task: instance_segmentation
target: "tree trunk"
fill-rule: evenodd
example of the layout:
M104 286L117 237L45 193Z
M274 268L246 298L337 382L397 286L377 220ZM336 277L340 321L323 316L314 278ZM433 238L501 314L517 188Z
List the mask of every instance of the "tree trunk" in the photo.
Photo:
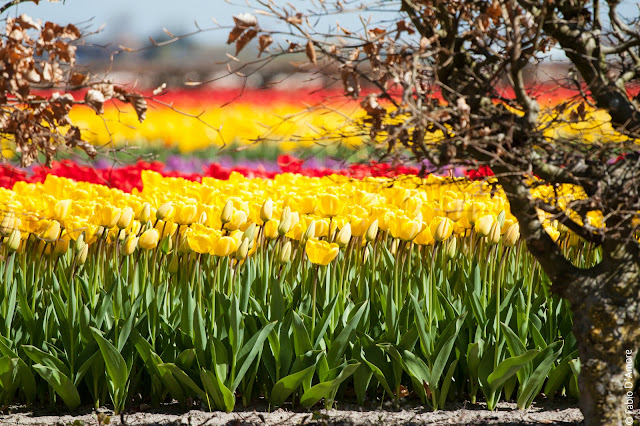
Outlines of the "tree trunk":
M586 425L633 425L633 420L627 411L628 405L633 405L635 381L636 375L633 367L640 344L640 274L636 256L632 261L629 247L616 247L602 247L606 257L590 277L577 280L568 286L569 291L567 295L572 304L573 316L573 328L577 341L581 363L581 370L579 379L580 405ZM607 249L617 250L613 254L618 259L612 259L606 253Z

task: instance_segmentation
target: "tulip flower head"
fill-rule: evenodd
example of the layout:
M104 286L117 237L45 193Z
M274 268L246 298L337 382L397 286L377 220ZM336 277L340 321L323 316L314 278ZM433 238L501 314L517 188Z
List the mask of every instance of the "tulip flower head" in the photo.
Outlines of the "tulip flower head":
M139 237L138 244L142 249L149 250L156 248L159 240L160 239L160 235L157 229L153 228L141 233L143 234Z
M327 241L310 238L306 244L306 253L311 263L319 265L327 265L336 258L339 252L339 246L334 243L328 243Z

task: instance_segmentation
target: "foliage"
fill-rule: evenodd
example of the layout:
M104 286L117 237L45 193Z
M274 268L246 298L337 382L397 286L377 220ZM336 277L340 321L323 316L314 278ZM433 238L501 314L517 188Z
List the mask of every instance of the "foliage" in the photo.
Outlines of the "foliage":
M17 17L7 17L5 33L0 41L0 55L3 59L2 75L0 79L0 105L2 112L0 119L1 148L10 148L19 154L22 166L27 166L33 163L39 155L43 155L48 166L59 150L80 148L90 157L96 157L97 151L83 136L80 128L72 124L69 114L75 105L86 104L98 114L104 113L103 104L113 98L132 105L140 121L145 119L147 104L143 96L107 81L103 81L83 72L76 64L76 44L83 36L80 30L72 24L63 26L50 22L41 23L23 14ZM15 1L4 4L2 12L22 1ZM71 92L88 88L84 93ZM83 100L76 99L77 95L84 96Z
M137 401L135 394L148 395L155 405L172 398L189 407L195 399L210 409L233 410L238 395L245 406L261 395L277 406L291 402L308 408L322 401L329 407L337 397L354 391L358 403L413 395L436 410L449 401L482 394L492 410L500 399L514 400L525 409L543 389L548 398L558 393L576 396L577 358L571 313L566 302L549 294L548 281L535 260L528 255L502 194L491 195L481 183L432 177L352 181L339 176L312 179L284 173L273 181L235 177L228 181L208 180L201 185L144 171L145 189L138 195L51 176L42 184L16 184L16 192L3 192L12 209L3 215L2 273L4 278L0 291L0 384L4 403L60 401L72 410L85 401L100 405L109 399L118 413ZM602 252L565 231L558 237L568 256L586 266L599 261Z

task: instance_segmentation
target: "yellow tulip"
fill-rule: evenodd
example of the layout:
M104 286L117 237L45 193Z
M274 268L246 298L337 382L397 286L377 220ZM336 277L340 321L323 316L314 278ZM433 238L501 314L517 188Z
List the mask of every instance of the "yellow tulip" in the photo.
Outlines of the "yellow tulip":
M66 219L69 214L70 206L71 208L72 200L62 200L57 202L54 207L53 214L53 218L58 221L62 222Z
M163 204L156 210L156 219L159 220L165 221L169 220L173 217L174 211L173 203L171 202L167 202Z
M180 203L176 205L176 211L174 216L174 220L177 224L182 225L188 225L192 224L195 220L198 212L196 204L184 204Z
M188 247L192 250L198 253L203 254L212 252L214 249L214 243L213 238L209 235L199 232L187 232L186 236Z
M364 236L369 226L369 217L361 217L353 216L350 221L352 234L355 237L360 237Z
M464 212L464 199L445 197L444 196L442 204L442 208L448 218L455 222L456 221L460 220Z
M225 205L221 213L220 218L221 222L224 224L228 223L232 218L234 208L233 207L233 202L230 200L228 200Z
M476 232L482 236L488 236L491 230L494 223L497 223L493 215L488 214L480 217L476 222L474 228Z
M89 248L89 244L85 244L81 250L80 250L76 256L76 263L79 265L83 265L86 261L88 253Z
M314 238L316 235L315 236L316 228L316 222L315 220L311 220L311 221L307 227L304 234L302 235L300 239L300 243L304 245L310 238Z
M447 217L435 217L430 225L430 230L433 236L434 240L438 242L443 241L447 239L452 235L453 231L453 223L451 219Z
M249 249L249 239L245 238L244 237L240 245L237 249L235 255L236 259L240 261L240 260L244 260L247 257Z
M426 225L423 230L417 234L413 241L417 244L422 245L432 245L435 241L431 232L430 228Z
M323 194L318 197L319 209L322 214L327 217L333 217L341 213L344 207L344 203L338 196L331 194Z
M69 248L69 243L70 239L68 234L65 232L63 232L60 238L56 240L54 247L54 254L57 256L61 256L67 253L67 252Z
M273 202L271 198L267 198L264 202L260 210L260 218L263 222L267 222L272 219L273 213Z
M230 220L225 223L224 228L232 231L236 230L246 223L248 218L246 212L242 210L235 210L229 218Z
M277 231L278 235L282 236L289 232L292 226L292 214L287 214L280 222L278 225Z
M369 226L367 230L365 235L366 241L371 242L372 242L377 238L378 230L378 219L375 219Z
M21 241L21 234L19 229L14 229L5 240L5 244L7 248L10 252L16 251L19 249Z
M146 231L139 237L138 244L140 247L146 250L150 250L156 248L159 240L160 239L160 235L157 229L153 228Z
M0 224L0 234L5 235L11 234L12 230L16 228L15 223L15 215L13 211L7 211L4 215Z
M120 217L121 213L121 209L115 207L109 204L105 204L103 205L99 205L96 209L96 224L104 227L108 229L113 228L117 223Z
M350 223L346 223L340 230L337 235L336 238L335 242L341 247L343 247L347 246L350 241L351 237L351 227Z
M226 257L232 254L236 249L236 242L235 238L227 236L223 236L218 239L214 244L213 249L213 253L217 256L222 257Z
M284 245L280 251L278 259L280 263L285 264L289 262L290 261L291 251L292 253L291 241L286 241L288 242Z
M126 208L123 208L120 216L117 222L117 227L120 229L124 229L128 228L131 224L133 220L134 216L134 212L132 208L128 207L124 207Z
M45 230L41 233L40 238L48 242L52 242L58 239L60 235L61 226L59 222L55 220L51 220L48 224Z
M312 196L305 196L298 200L298 210L303 214L311 214L315 212L317 207L317 202L316 197Z
M500 223L497 221L495 221L492 226L490 231L487 237L488 242L492 244L497 244L500 240L501 235L500 231L501 231Z
M306 246L306 253L311 263L321 265L327 265L336 258L339 252L339 246L334 243L329 243L323 240L319 240L312 238L307 241Z
M273 239L277 238L279 234L278 235L279 221L276 219L272 219L264 225L264 233L265 237L269 239Z
M422 226L420 222L416 220L412 220L404 216L396 216L395 220L391 221L389 228L390 232L393 238L398 238L405 241L411 241L420 231Z
M316 219L315 222L315 228L314 237L318 238L319 237L328 236L329 234L329 221L325 219Z
M148 203L144 203L141 208L138 215L137 219L142 223L146 223L147 221L151 220L151 205Z
M505 246L510 247L515 245L520 236L519 224L517 222L510 225L506 230L504 234L503 241Z
M469 222L472 226L476 224L477 220L481 217L486 207L483 202L472 202L467 210L467 218Z
M128 256L132 254L135 250L138 244L138 239L134 234L130 234L126 239L124 243L121 248L121 254L124 256Z

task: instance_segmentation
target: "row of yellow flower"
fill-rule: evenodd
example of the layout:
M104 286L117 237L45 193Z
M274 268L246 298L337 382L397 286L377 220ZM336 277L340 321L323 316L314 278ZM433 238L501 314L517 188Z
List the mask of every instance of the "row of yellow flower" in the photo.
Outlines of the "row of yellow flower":
M183 153L231 143L250 144L261 138L277 142L280 149L286 151L310 144L326 135L339 136L342 143L348 146L359 146L363 141L362 132L357 130L356 123L364 117L364 111L354 102L344 103L334 108L314 108L306 110L315 99L277 97L271 102L258 101L259 97L247 95L221 108L222 99L209 99L203 95L197 103L187 96L176 99L172 104L175 109L186 114L181 114L167 107L152 103L144 123L139 123L135 111L113 104L106 104L104 116L98 116L92 109L85 107L74 108L70 115L72 122L84 130L84 134L94 145L143 143L158 147L175 147ZM578 137L582 141L592 143L598 141L620 142L624 138L613 130L608 114L601 110L588 110L585 119L570 120L573 107L561 113L567 120L550 125L551 120L557 120L558 114L553 112L543 113L541 124L547 137L551 139L569 139ZM268 90L263 96L269 96Z
M41 239L45 249L65 253L71 241L81 237L89 245L102 236L110 241L122 241L122 254L131 254L136 248L153 249L159 244L177 244L178 249L225 257L239 252L244 257L257 249L258 233L268 239L287 238L305 243L312 263L325 264L355 237L362 243L374 240L379 229L394 238L420 245L428 245L448 239L452 234L464 234L471 228L494 244L501 240L510 246L519 238L519 227L511 213L506 198L500 193L492 195L486 183L432 176L425 178L406 176L392 181L380 178L353 180L336 175L316 179L293 174L282 174L271 180L258 178L250 179L234 173L228 181L205 177L202 183L163 177L159 173L144 171L142 177L145 186L142 192L127 193L100 185L78 182L50 175L43 184L18 182L12 190L0 189L0 200L5 207L0 220L0 231L9 245L17 250L31 234ZM558 228L541 213L548 233L556 240L559 235ZM564 202L580 195L567 186L563 198ZM538 189L538 196L545 197L544 189ZM593 223L599 218L594 214Z

